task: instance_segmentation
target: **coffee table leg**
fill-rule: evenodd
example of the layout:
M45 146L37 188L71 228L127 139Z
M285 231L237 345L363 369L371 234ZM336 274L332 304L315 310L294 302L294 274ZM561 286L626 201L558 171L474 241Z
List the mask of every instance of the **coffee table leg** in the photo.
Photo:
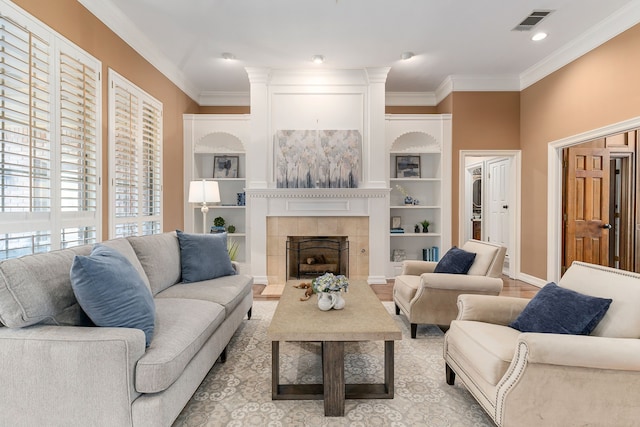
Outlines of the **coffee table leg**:
M345 400L344 356L344 342L336 341L326 341L322 343L322 365L323 369L324 401L325 416L344 416Z
M279 341L272 341L272 399L274 399L278 396L279 378Z
M386 392L390 398L394 398L394 341L385 341L385 360L384 364L385 384Z

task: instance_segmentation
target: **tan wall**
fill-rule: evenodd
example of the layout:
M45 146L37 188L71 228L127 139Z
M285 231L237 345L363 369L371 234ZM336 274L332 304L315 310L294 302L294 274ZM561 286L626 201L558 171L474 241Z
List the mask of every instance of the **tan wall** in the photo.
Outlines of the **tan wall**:
M446 104L442 106L443 110L448 108L452 115L452 163L451 167L452 191L452 244L457 244L459 237L459 223L461 216L459 212L459 163L461 150L519 150L520 130L520 92L455 92L449 97L445 98Z
M522 165L522 200L521 269L524 273L541 278L546 278L547 232L547 147L550 142L635 117L640 116L640 54L640 25L637 25L521 92L521 133Z
M102 110L103 172L104 182L108 182L108 114L107 103L108 69L111 68L163 103L164 141L163 145L164 197L163 211L164 215L164 230L172 230L183 227L183 136L182 113L198 113L198 105L163 75L152 66L99 20L75 0L57 0L53 1L31 0L13 0L16 4L95 57L102 62ZM103 239L108 238L108 185L103 185Z

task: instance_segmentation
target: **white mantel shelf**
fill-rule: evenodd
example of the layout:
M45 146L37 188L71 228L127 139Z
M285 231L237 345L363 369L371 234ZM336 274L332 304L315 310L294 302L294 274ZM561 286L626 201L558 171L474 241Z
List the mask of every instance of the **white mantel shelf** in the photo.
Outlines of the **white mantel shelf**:
M274 188L272 189L247 189L246 192L247 197L256 198L279 198L294 199L298 198L311 199L352 198L386 198L390 192L390 188Z

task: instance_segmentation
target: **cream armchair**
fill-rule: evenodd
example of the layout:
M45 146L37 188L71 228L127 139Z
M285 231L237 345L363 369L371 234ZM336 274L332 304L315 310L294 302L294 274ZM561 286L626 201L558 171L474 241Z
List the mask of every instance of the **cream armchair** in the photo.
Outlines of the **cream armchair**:
M559 286L585 294L614 300L604 317L590 335L566 335L546 333L522 333L508 326L522 311L530 300L521 298L473 295L461 295L458 300L459 314L445 335L444 351L447 383L453 384L457 376L498 426L628 426L637 425L640 418L640 318L640 274L632 273L575 261L559 282Z
M396 314L403 313L407 318L411 326L411 337L416 338L417 324L432 324L448 327L451 321L455 319L458 313L457 298L459 294L476 294L497 295L501 292L503 285L501 277L506 248L493 243L474 240L469 240L462 247L465 251L477 253L473 263L466 275L456 274L434 273L437 262L421 261L404 261L401 275L396 277L393 292Z

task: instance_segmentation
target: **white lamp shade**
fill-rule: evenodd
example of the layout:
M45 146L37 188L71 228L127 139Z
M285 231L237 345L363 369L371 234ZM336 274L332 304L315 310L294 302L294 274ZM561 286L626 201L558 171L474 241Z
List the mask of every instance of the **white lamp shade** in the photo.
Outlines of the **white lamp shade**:
M220 198L218 182L214 181L200 180L198 181L190 181L188 203L211 203L220 202Z

